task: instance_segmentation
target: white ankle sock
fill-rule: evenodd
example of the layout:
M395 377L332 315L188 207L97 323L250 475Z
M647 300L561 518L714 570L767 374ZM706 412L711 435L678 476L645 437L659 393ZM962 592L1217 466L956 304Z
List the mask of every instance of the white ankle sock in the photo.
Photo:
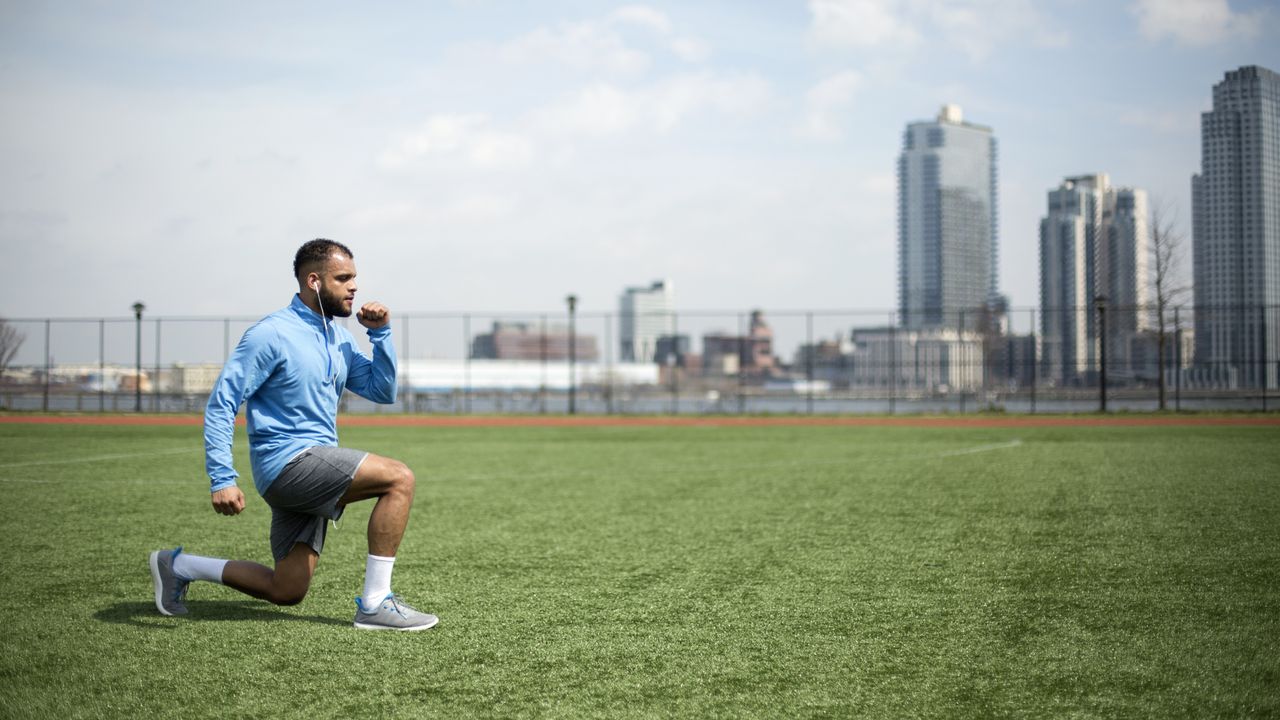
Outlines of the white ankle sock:
M187 580L200 580L209 581L221 584L223 570L228 561L224 559L212 558L192 555L180 552L173 562L173 570L176 575Z
M391 578L395 557L386 557L369 554L367 558L364 586L361 602L365 609L370 610L379 605L391 591Z

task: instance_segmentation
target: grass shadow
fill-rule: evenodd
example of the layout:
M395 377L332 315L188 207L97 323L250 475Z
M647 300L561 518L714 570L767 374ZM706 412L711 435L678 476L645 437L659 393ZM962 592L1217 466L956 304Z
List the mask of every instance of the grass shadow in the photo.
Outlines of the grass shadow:
M337 626L349 626L351 621L322 616L293 614L256 601L248 600L212 600L208 601L187 601L189 614L178 617L166 617L159 614L153 602L120 602L97 611L94 615L96 621L156 629L173 629L180 622L267 622L298 621Z

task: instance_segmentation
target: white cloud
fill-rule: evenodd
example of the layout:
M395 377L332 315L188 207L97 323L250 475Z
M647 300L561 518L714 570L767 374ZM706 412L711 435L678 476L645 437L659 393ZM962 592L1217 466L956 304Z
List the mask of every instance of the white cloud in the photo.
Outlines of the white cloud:
M1226 0L1137 0L1130 9L1137 16L1140 32L1150 40L1160 40L1167 36L1181 43L1199 46L1215 44L1237 36L1249 37L1257 32L1257 23L1262 13L1246 14L1234 12Z
M862 75L855 70L848 70L824 79L806 92L806 115L798 131L802 137L817 140L836 140L843 137L840 118L852 104L855 95L862 83Z
M955 47L973 60L983 60L1000 45L1011 40L1027 41L1038 47L1065 47L1069 42L1069 35L1059 27L1054 27L1051 19L1041 14L1029 0L922 0L918 5L936 25L939 33L947 43Z
M710 53L705 42L693 36L677 34L669 17L661 11L646 5L627 5L616 10L603 19L561 23L553 27L540 27L500 49L499 56L513 63L541 62L550 59L582 71L599 70L617 74L641 74L652 65L652 50L664 50L687 62L702 62ZM658 46L649 50L633 47L619 30L636 27L658 42Z
M378 158L379 165L386 170L410 166L431 156L460 158L472 167L486 169L528 165L534 154L533 143L522 135L490 129L488 117L481 114L442 114L429 117L419 130L403 136Z
M690 36L673 37L669 42L671 51L678 57L687 62L695 63L705 61L710 55L710 48L703 40Z
M648 6L638 5L630 5L617 9L611 17L619 21L646 27L660 34L667 34L671 32L672 26L668 17L660 11Z
M539 27L498 51L501 58L515 64L522 64L550 59L580 70L602 69L611 72L627 74L641 73L649 67L651 60L647 53L628 47L620 35L606 25L594 22L562 23L555 28Z
M809 7L812 17L812 34L820 44L838 47L870 48L890 44L913 46L920 40L919 33L899 17L903 9L900 3L893 0L810 0Z
M710 55L709 46L701 39L691 36L677 34L670 19L665 13L646 5L629 5L618 9L611 16L612 22L620 24L628 24L647 29L665 42L667 49L679 58L687 62L702 62Z
M584 88L568 101L547 107L535 113L536 121L542 131L569 135L582 134L593 136L614 135L628 130L638 123L641 108L635 98L613 85L603 83Z
M952 47L975 61L983 60L999 45L1011 41L1028 42L1041 47L1061 47L1069 44L1069 35L1049 18L1041 14L1030 0L809 0L811 19L810 35L820 45L836 48L913 50L927 43Z
M667 131L680 124L687 116L704 111L730 115L741 115L748 114L764 105L769 98L770 90L767 82L756 76L749 75L733 76L720 76L709 73L676 76L644 94L644 101L649 108L656 130Z
M567 101L544 108L535 114L535 123L542 131L562 135L614 136L638 129L660 132L670 131L692 116L705 112L733 115L749 114L768 102L771 92L768 82L754 75L721 76L705 72L679 75L655 84L630 90L606 83L599 83L582 89Z

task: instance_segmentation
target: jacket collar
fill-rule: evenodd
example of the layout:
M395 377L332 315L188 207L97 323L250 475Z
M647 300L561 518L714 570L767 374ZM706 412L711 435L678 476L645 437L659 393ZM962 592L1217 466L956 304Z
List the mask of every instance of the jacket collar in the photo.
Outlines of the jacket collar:
M322 316L307 306L301 299L299 295L295 293L290 304L289 309L306 323L315 327L323 331L325 330L325 324Z

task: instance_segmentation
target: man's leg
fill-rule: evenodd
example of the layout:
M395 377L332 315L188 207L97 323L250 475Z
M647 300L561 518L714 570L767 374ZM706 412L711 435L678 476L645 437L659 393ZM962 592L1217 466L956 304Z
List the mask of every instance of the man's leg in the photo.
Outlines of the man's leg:
M368 539L369 553L376 556L391 557L395 556L407 525L414 495L415 479L411 470L401 462L370 453L357 470L348 489L340 501L340 506L371 498L377 498L377 502L370 516L368 527Z
M279 605L296 605L305 597L317 565L318 555L309 545L300 542L294 545L288 555L276 563L274 570L258 563L246 561L229 561L223 570L222 581L225 585L257 598Z
M150 563L155 589L157 607L163 615L183 615L188 613L184 603L187 586L194 581L207 581L222 584L258 598L280 605L295 605L305 597L318 560L317 552L304 543L297 543L287 556L278 562L274 570L254 562L226 560L185 554L180 549L151 552Z
M434 615L418 612L391 593L391 576L396 554L406 528L414 496L415 479L411 470L401 462L369 453L357 471L340 505L377 497L377 501L371 513L367 532L369 553L367 558L364 590L359 600L354 626L361 629L415 631L431 628L439 621Z

